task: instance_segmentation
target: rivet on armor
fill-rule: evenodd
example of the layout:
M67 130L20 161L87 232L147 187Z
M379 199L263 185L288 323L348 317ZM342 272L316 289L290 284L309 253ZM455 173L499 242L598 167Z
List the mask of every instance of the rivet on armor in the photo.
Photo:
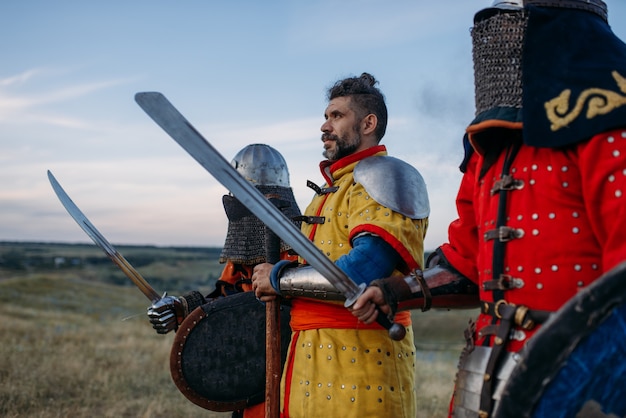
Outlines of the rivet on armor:
M517 269L518 273L519 272L525 271L524 270L523 266L518 266Z
M318 387L321 388L322 387L322 383L318 383Z
M520 341L524 341L526 338L527 337L525 332L520 330L515 330L511 332L510 338L513 340Z
M532 170L535 171L538 169L538 166L535 164L534 163L531 167Z
M353 346L352 351L356 351L357 349L358 348L354 347Z
M367 349L366 348L365 353L369 353L370 351L371 350Z
M329 395L327 395L327 400L330 400L331 398L331 396Z
M517 218L518 221L521 221L523 219L523 215L518 215Z
M327 360L332 360L332 356L328 355L330 356L327 356Z
M623 131L621 134L622 138L626 138L626 131Z
M547 166L547 171L552 171L552 166L550 165Z
M584 286L584 283L581 281L580 280L577 284L577 286L582 287Z
M307 358L310 359L311 359L311 355L309 354L307 354Z
M615 193L615 197L619 197L618 198L622 196L622 192L621 190L617 190Z
M341 387L341 389L345 389L345 385L343 384L339 387Z
M342 346L342 350L345 351L346 350L346 346Z
M532 235L536 236L539 235L539 230L535 229L533 229L532 234Z
M576 264L574 267L574 270L577 271L581 271L582 268L581 265Z
M609 136L608 138L607 136L607 141L608 143L612 143L614 142L614 138L613 136Z
M494 343L497 345L502 345L503 343L503 342L502 338L498 337L497 336L494 340Z
M484 381L486 382L490 380L491 378L490 374L485 374L483 378Z
M396 390L395 389L392 385L390 388L391 393L392 392Z
M535 213L533 215L532 213L532 218L533 220L537 220L539 217L539 215Z
M366 390L370 390L371 388L370 384L369 386L368 384L366 387Z
M536 288L540 290L543 289L543 284L541 283L537 283L536 286Z
M330 381L328 384L327 382L327 387L330 387L328 388L332 387L332 383Z
M597 270L599 267L597 264L592 264L592 270Z
M356 385L353 385L352 388L354 390L356 390L357 386L356 388Z
M356 359L352 358L351 361L351 363L355 363L356 361Z
M567 188L569 186L568 182L563 182L562 185L563 188Z
M548 215L549 219L554 219L556 218L556 214L555 213L551 213Z
M321 349L323 349L323 345L321 343L319 347Z
M306 385L310 385L310 381L306 381L305 383Z
M389 212L385 212L384 216L385 215L386 216L390 216L390 213Z
M310 396L310 393L309 392L305 392L305 396L308 397Z
M568 171L568 167L567 166L563 166L561 169L562 172L566 172Z
M353 397L351 397L351 402L355 402L355 398Z
M332 344L328 344L328 348L331 349L332 348Z
M578 227L574 227L572 230L572 231L574 234L578 234L580 231Z
M618 150L614 150L612 154L615 157L619 157L620 155L620 151Z
M556 265L552 265L551 268L551 270L556 272L557 270L558 272L558 266Z
M615 176L613 175L609 175L608 180L610 182L614 182L615 180Z
M541 268L537 267L538 268L534 268L536 269L534 270L536 274L540 274L542 272Z
M382 365L382 361L378 361L377 364L378 365Z
M532 179L528 182L532 185L536 184L536 181L533 179Z

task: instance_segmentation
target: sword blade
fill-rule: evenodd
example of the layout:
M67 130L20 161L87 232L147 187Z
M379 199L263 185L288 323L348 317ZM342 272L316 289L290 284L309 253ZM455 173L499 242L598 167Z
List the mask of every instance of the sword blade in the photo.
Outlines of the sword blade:
M161 297L152 287L133 267L106 239L96 228L75 204L58 182L52 173L48 171L48 178L58 198L67 211L81 228L94 242L99 247L103 250L106 254L124 273L139 289L145 296L153 302L158 301Z
M136 93L135 98L140 107L164 130L242 203L278 236L335 286L347 298L353 298L362 292L359 287L336 265L306 238L296 226L257 189L240 175L236 170L184 117L161 93L153 92Z
M158 92L140 92L135 95L135 99L139 106L167 133L218 181L223 185L244 205L280 238L292 248L346 297L345 306L351 306L366 288L364 284L358 285L354 282L307 238L301 232L297 227L258 190L237 172L235 168L222 156L168 100L164 95ZM377 320L382 325L388 329L391 337L397 340L404 338L406 330L398 324L392 324L384 314L379 314Z

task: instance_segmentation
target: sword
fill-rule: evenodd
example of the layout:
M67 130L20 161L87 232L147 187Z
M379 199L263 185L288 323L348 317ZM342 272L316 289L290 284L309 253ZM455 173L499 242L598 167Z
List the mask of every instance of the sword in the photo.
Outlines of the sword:
M366 288L365 284L357 285L334 263L325 255L279 210L271 203L251 184L240 175L236 170L185 118L168 100L164 95L158 92L140 92L135 95L135 99L139 106L167 133L198 162L280 238L292 248L346 297L345 307L351 307ZM399 324L391 322L388 317L379 311L377 322L389 330L390 337L395 340L402 340L406 333L405 328Z
M66 210L83 230L106 254L124 273L139 289L144 295L154 303L162 298L152 287L112 245L106 239L95 227L74 203L64 190L50 171L48 170L48 177L54 191Z

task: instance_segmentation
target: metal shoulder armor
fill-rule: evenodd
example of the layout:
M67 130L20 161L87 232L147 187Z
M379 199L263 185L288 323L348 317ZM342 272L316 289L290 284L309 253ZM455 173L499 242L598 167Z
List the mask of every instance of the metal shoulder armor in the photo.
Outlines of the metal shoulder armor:
M426 184L418 170L409 164L399 159L389 156L375 156L359 161L354 170L354 182L361 183L369 195L378 203L412 219L423 219L429 216L430 210Z

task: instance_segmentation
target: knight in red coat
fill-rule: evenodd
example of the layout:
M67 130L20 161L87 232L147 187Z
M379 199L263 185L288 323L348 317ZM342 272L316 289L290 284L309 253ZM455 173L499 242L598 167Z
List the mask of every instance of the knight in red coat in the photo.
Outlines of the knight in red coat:
M524 347L550 315L604 273L626 260L626 65L626 45L613 34L608 24L606 4L599 0L520 0L499 2L476 14L472 31L475 78L476 115L464 137L466 155L461 167L463 176L456 202L459 217L449 225L449 241L438 248L427 262L428 268L406 277L393 277L374 282L353 307L353 313L366 323L375 320L374 302L392 315L398 310L434 307L480 306L481 313L466 333L467 345L461 356L451 412L456 417L489 417L497 408L501 389L518 357L514 354Z

